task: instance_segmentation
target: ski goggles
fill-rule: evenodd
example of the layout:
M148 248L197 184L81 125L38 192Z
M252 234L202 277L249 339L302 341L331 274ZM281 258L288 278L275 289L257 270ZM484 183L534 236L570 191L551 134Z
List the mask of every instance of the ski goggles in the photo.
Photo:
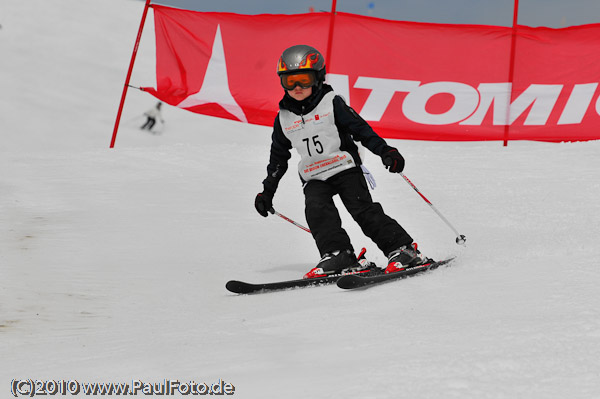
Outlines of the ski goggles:
M296 86L300 86L302 88L308 88L314 86L316 83L316 77L314 71L308 71L304 72L291 74L285 74L281 75L281 84L284 89L289 90L293 90Z

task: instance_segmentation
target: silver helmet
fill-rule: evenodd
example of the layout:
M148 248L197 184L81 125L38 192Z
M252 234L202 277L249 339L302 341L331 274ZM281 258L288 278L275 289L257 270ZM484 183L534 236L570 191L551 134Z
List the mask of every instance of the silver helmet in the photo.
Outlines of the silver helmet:
M316 79L318 85L321 85L325 78L326 71L325 64L325 59L319 51L313 47L306 45L296 45L286 49L282 54L278 62L277 68L277 72L279 76L307 71L314 71Z

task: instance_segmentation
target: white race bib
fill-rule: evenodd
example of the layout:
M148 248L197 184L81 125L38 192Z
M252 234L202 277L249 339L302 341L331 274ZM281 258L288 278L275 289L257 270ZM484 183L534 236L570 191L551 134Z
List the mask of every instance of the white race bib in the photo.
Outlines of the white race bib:
M303 180L325 180L342 171L357 166L349 152L340 150L341 142L340 134L335 124L333 104L334 92L330 92L325 95L316 108L306 115L300 116L288 110L280 110L279 117L283 132L301 156L298 166L298 170Z

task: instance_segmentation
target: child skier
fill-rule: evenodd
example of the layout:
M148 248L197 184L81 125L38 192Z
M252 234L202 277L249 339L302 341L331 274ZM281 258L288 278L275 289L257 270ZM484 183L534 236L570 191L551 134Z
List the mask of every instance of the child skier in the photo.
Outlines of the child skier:
M391 173L399 173L403 171L405 160L396 148L389 146L342 98L334 93L332 87L324 83L326 71L324 59L321 53L313 47L305 45L296 45L285 50L279 60L277 70L285 94L279 104L280 111L275 119L267 175L263 183L264 190L255 197L255 208L264 218L272 208L273 198L280 180L287 170L291 147L295 148L302 158L297 168L304 187L306 219L321 256L320 262L303 277L312 278L336 273L360 270L361 266L358 262L348 235L342 227L339 214L333 200L334 195L339 195L345 207L364 232L388 258L387 273L418 265L424 262L411 237L395 220L385 214L380 204L373 202L360 166L361 162L355 141L359 141L372 152L382 158L383 163Z

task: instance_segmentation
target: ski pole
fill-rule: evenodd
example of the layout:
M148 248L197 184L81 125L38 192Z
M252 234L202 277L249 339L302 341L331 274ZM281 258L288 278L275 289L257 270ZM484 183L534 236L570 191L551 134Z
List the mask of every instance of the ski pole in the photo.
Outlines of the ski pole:
M282 214L278 212L273 208L272 208L268 211L273 214L274 214L287 221L300 228L305 231L309 233L311 233L310 229L307 228Z
M436 213L454 232L456 235L456 243L464 246L466 241L466 237L458 232L452 225L440 212L419 190L403 173L400 173L404 179L421 197Z

